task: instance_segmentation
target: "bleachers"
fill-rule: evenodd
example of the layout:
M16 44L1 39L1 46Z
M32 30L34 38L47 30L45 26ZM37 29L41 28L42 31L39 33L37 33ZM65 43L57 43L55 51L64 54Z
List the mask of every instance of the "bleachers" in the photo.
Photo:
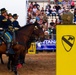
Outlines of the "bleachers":
M31 1L34 2L36 1L40 6L40 10L43 6L45 10L47 3L48 5L48 0L29 0L29 4ZM52 19L55 23L55 19L56 20L57 17L58 19L58 15L56 14L56 19L55 17L54 15L53 19L51 15L49 16L48 17L48 23L50 23ZM71 13L74 13L74 9L70 9ZM51 6L52 9L55 4L50 4ZM75 2L75 8L76 6L76 1L74 0ZM62 5L60 3L59 5L62 7Z

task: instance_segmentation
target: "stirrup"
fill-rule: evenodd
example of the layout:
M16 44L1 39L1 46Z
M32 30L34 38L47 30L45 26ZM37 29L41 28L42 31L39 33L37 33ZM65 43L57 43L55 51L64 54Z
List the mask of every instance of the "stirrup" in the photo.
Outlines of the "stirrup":
M8 56L9 55L9 51L6 51L6 55Z
M6 51L6 55L7 54L10 52Z

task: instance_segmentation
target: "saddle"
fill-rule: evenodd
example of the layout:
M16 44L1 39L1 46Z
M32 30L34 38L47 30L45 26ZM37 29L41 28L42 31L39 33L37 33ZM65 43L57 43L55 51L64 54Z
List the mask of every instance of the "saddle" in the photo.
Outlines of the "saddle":
M7 42L5 38L0 34L0 45L5 44L3 43L7 44ZM15 54L15 53L13 49L9 49L9 54ZM10 45L10 46L11 47L13 44Z

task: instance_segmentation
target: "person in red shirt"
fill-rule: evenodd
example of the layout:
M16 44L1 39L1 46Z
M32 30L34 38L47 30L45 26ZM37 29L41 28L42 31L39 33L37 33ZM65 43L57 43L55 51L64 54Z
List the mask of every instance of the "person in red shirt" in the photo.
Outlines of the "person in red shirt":
M73 0L72 0L71 5L71 9L74 8L75 5Z

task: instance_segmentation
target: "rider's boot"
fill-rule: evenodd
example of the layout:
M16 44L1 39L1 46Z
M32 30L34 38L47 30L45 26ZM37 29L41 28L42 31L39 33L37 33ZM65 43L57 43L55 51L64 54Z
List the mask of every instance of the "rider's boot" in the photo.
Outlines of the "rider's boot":
M14 54L14 52L12 48L11 47L11 43L7 43L7 47L6 54Z

